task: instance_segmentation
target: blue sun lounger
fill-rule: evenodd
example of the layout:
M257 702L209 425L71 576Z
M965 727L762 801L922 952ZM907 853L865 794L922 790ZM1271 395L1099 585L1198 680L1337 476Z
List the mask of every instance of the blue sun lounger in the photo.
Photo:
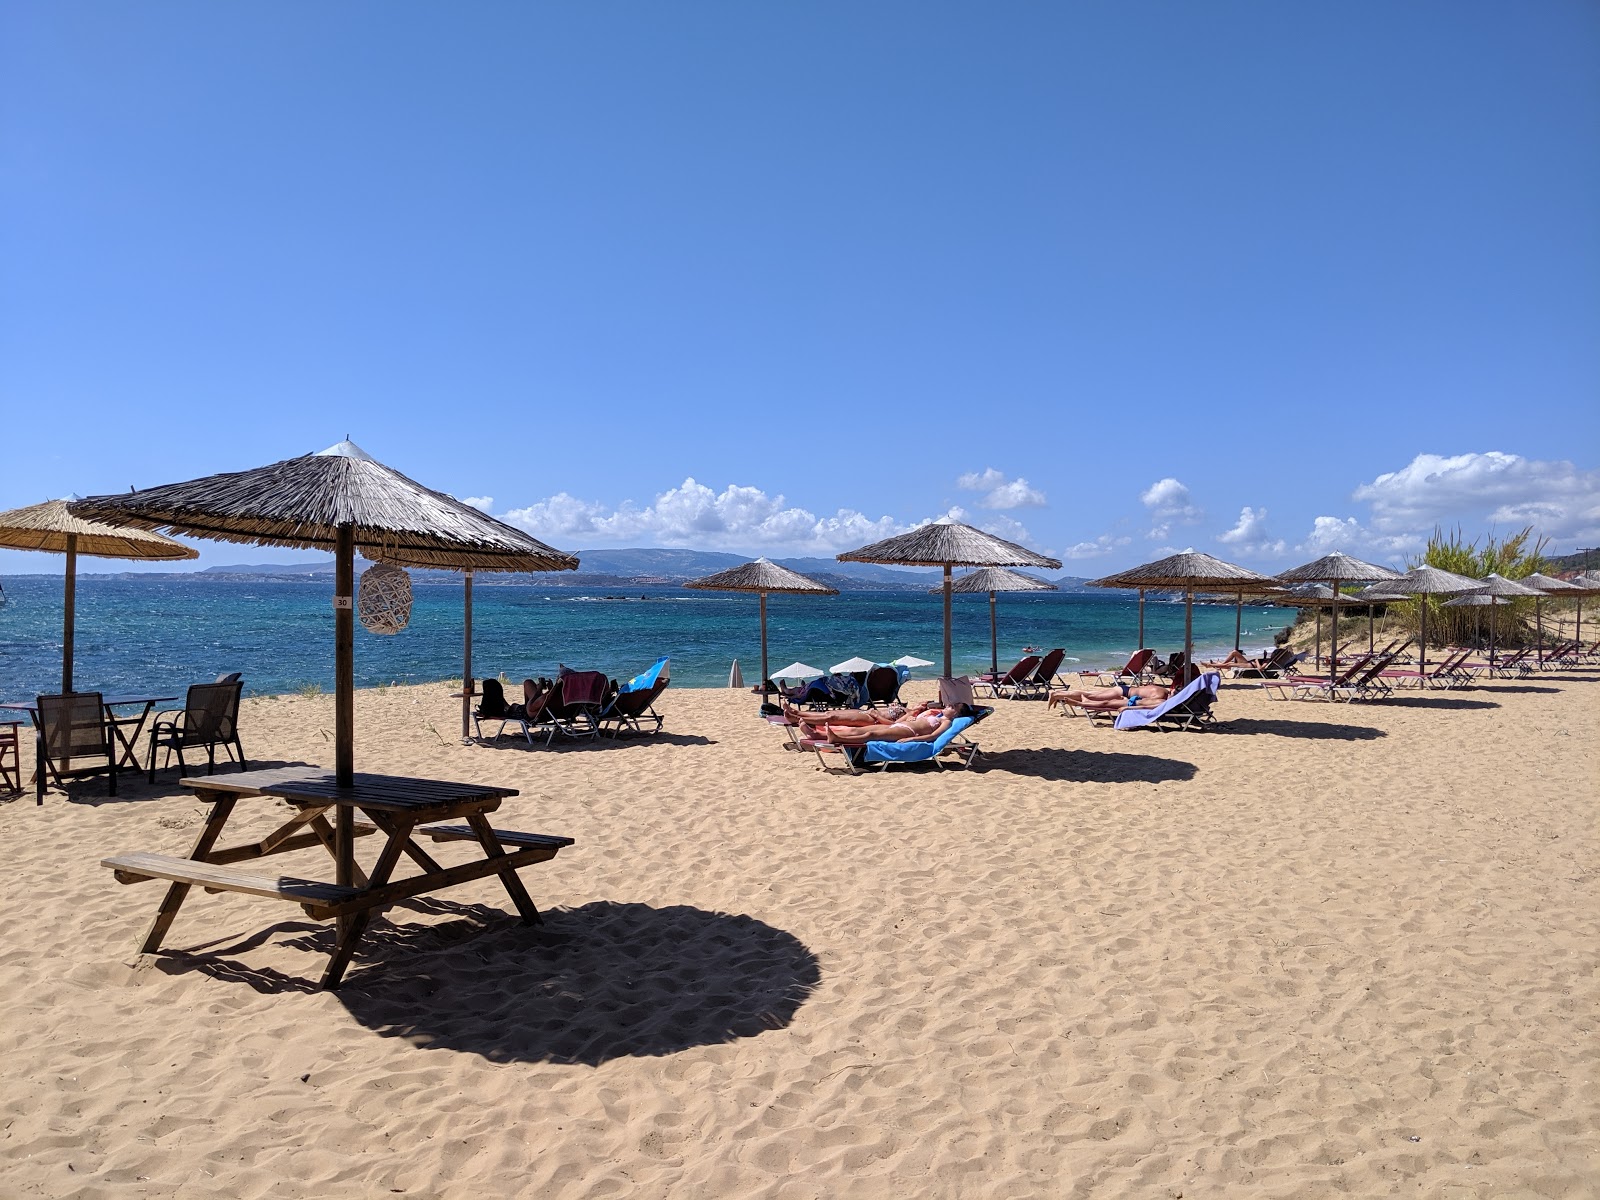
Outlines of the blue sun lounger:
M1118 731L1148 727L1160 729L1203 729L1206 723L1215 721L1210 711L1216 699L1220 683L1220 672L1206 672L1156 707L1150 708L1128 707L1117 714L1114 725Z
M807 742L803 744L816 751L825 770L831 769L824 754L835 753L843 756L851 774L860 774L864 768L876 766L880 770L886 770L890 765L919 763L931 761L942 770L941 755L948 754L958 759L964 768L970 768L979 751L978 744L963 736L970 727L993 712L993 708L981 707L975 710L973 716L957 718L940 737L930 742L869 741L863 746L848 746L819 742Z

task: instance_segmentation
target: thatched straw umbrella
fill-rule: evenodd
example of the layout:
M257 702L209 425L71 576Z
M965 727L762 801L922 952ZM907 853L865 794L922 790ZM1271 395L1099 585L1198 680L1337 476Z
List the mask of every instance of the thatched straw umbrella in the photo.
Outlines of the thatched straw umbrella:
M1567 581L1536 572L1518 580L1524 585L1535 589L1542 595L1535 601L1537 640L1537 659L1542 667L1543 663L1542 599L1547 595L1553 595L1557 598L1561 598L1561 594L1576 595L1582 591L1579 587Z
M764 698L768 678L767 597L770 593L823 595L838 595L836 589L761 557L753 561L682 585L689 589L747 592L759 593L761 645L761 689Z
M199 552L161 535L138 529L123 528L77 517L68 512L68 500L58 499L0 513L0 548L61 553L65 555L62 684L62 693L73 692L76 562L78 555L144 561L173 561L197 559Z
M1273 580L1247 568L1226 562L1204 553L1187 551L1091 582L1089 586L1117 588L1183 590L1185 595L1185 633L1184 662L1186 666L1193 661L1192 638L1192 611L1195 592L1228 592L1266 590L1275 586Z
M952 594L988 594L991 623L991 673L998 676L996 592L1018 592L1058 590L1056 585L1029 575L1001 568L982 568L952 580L951 588ZM940 587L931 589L932 594L944 590Z
M1309 583L1325 584L1335 593L1343 584L1358 583L1368 584L1397 578L1399 573L1388 568L1358 559L1337 550L1316 560L1280 573L1277 577L1280 582L1289 585ZM1338 614L1335 608L1330 615L1332 623L1329 670L1330 685L1336 677L1338 662Z
M944 677L952 675L951 633L951 602L952 568L958 566L983 567L1018 566L1059 569L1062 562L970 526L947 519L941 519L903 534L838 555L838 560L904 566L936 566L943 567Z
M426 488L374 459L347 440L329 449L250 470L222 474L120 495L93 497L70 505L74 515L230 542L335 551L336 783L348 787L353 781L353 690L354 563L357 550L374 560L399 565L464 570L531 571L576 569L578 561L449 496ZM341 829L343 849L349 848L348 830ZM343 877L349 864L340 853L340 872ZM341 823L350 810L340 808Z
M1404 574L1385 584L1385 590L1420 599L1419 670L1426 671L1426 644L1428 597L1436 595L1456 595L1483 587L1483 580L1459 575L1423 564L1414 567Z
M1495 608L1502 599L1535 598L1542 596L1538 589L1526 586L1520 582L1507 579L1496 573L1490 573L1481 586L1468 595L1475 597L1485 597L1489 598L1490 616L1490 662L1489 673L1491 677L1495 674L1496 633Z

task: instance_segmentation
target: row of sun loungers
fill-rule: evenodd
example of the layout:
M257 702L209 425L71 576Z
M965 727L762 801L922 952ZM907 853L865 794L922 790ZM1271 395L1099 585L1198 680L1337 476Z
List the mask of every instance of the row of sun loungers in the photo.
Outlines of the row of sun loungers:
M570 739L593 739L601 735L646 734L660 731L665 719L654 710L654 702L670 683L670 660L663 656L643 672L615 687L603 671L567 671L546 689L529 680L524 682L524 701L520 704L508 703L498 679L484 679L482 697L473 715L474 727L480 741L484 740L483 722L499 722L491 741L503 736L508 727L515 727L531 746L540 735L548 748L558 736Z

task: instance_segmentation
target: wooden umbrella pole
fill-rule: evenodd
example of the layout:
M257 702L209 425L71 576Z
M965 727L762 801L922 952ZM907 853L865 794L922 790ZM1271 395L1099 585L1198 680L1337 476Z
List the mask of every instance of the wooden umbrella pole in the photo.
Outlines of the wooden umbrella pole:
M474 690L472 655L473 573L469 568L464 573L464 632L463 655L462 722L462 741L469 740L471 729L470 721Z
M1330 621L1330 652L1329 683L1330 687L1335 683L1338 663L1338 608L1340 596L1337 580L1329 580L1331 594Z
M760 609L761 644L761 676L762 702L767 703L766 682L769 677L768 672L767 602L768 593L762 591L759 595Z
M336 527L335 599L336 645L335 782L340 787L353 787L353 655L354 527L348 523ZM353 828L353 809L348 805L338 805L336 811L335 837L336 882L339 886L350 887L354 883ZM337 922L341 936L346 933L351 917L341 915Z
M991 674L998 677L997 632L996 595L995 591L989 591L989 602L991 618Z
M944 678L952 678L951 622L952 612L951 606L952 568L950 564L944 564L943 569L944 671Z
M1138 591L1138 643L1135 650L1143 649L1145 645L1145 590L1141 587Z
M335 765L336 781L339 786L350 786L353 781L353 654L354 527L345 523L336 528L336 572L334 605L336 624L335 735L336 757ZM349 882L341 877L339 884L344 885Z
M1243 592L1237 593L1236 604L1236 625L1234 650L1239 651L1241 647L1242 611L1242 600Z
M62 681L61 690L65 695L73 692L73 674L75 615L75 585L77 550L77 535L68 533L66 540L66 561L64 585L64 611Z
M1426 637L1427 629L1426 624L1429 597L1425 594L1418 597L1421 607L1419 637L1419 671L1425 678L1426 672Z
M1193 589L1189 588L1185 594L1185 638L1184 663L1182 675L1174 679L1174 689L1182 686L1183 680L1191 674L1190 669L1192 665L1192 623Z
M1542 667L1544 662L1543 655L1542 610L1542 599L1536 599L1536 656L1538 664Z
M1315 608L1316 614L1316 645L1315 649L1316 659L1319 665L1321 660L1322 636L1322 630L1321 613L1320 604Z

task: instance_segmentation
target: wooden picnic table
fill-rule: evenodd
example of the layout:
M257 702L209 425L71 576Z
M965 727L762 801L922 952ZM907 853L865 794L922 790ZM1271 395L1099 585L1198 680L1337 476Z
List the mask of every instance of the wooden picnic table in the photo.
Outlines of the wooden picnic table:
M574 839L493 829L486 816L518 790L487 785L358 773L349 787L339 787L332 773L313 768L294 767L249 771L224 777L185 778L181 783L211 805L211 811L187 859L141 852L102 860L122 884L162 878L171 883L139 950L143 955L156 953L192 886L256 895L298 903L312 918L337 920L338 935L320 986L336 989L373 914L393 903L496 874L526 925L542 920L516 872L522 867L551 859ZM239 799L263 796L281 799L297 810L290 820L259 841L215 848ZM333 883L284 876L272 877L237 870L232 864L320 845L335 859L336 877ZM413 834L424 834L435 842L460 841L478 844L484 857L451 866L441 865L417 844ZM354 859L354 840L379 833L387 836L372 868L364 872ZM397 880L391 877L402 854L411 858L421 873ZM425 824L462 819L463 825ZM355 822L357 810L371 823Z

